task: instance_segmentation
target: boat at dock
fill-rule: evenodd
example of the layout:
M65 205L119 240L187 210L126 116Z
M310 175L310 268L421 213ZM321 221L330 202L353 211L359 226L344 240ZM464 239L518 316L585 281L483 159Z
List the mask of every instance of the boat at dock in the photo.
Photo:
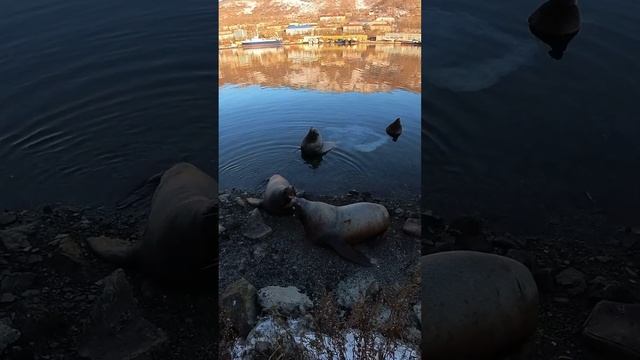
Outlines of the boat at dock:
M241 45L242 45L243 48L254 48L271 47L275 47L282 46L282 41L279 39L265 39L256 37L248 40L242 41Z

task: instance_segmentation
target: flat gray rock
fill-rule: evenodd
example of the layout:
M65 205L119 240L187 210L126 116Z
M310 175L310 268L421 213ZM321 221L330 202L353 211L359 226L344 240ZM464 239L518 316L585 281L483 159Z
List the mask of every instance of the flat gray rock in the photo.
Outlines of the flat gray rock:
M265 224L262 216L259 209L255 208L250 214L248 219L242 231L243 236L255 240L263 238L272 233L272 229L267 225Z
M12 328L9 319L2 319L0 322L0 354L10 345L16 342L20 338L21 334L17 329Z
M32 246L28 240L28 236L18 228L13 228L6 230L0 231L0 238L5 248L9 251L14 252L21 251Z
M640 358L640 304L627 304L609 301L601 301L595 306L585 324L583 335L592 342L608 353L610 359L619 358L624 355L636 358Z
M314 305L307 295L301 293L299 289L293 286L284 287L274 286L268 286L258 291L258 299L261 306L265 309L272 310L274 309L283 314L291 314L304 313Z
M373 294L379 290L379 285L376 279L372 275L363 273L356 273L339 282L336 288L335 292L338 304L345 308L352 308L354 304L369 295Z
M560 285L567 289L568 293L573 296L581 294L585 292L587 288L586 282L584 274L576 269L571 267L560 272L556 277L556 282Z
M421 223L420 219L412 218L407 218L403 227L403 231L409 235L419 238L421 237Z
M90 359L99 360L135 359L145 355L154 348L167 340L165 333L141 316L130 285L122 269L118 269L102 280L104 287L102 294L96 301L89 320L89 325L79 348L79 354Z

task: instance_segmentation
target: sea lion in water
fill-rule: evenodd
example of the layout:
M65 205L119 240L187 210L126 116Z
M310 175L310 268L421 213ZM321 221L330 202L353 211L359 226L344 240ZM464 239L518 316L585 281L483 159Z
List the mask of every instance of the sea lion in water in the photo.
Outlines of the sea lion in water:
M133 245L121 240L102 237L87 239L89 246L97 255L110 262L123 266L133 266L143 272L165 280L182 280L193 274L201 274L203 269L213 267L217 257L216 243L218 214L217 184L215 180L191 164L179 163L164 172L152 198L150 213L143 238Z
M536 329L539 305L539 296L536 283L530 271L522 264L512 259L499 255L470 251L447 251L421 257L422 343L422 352L433 360L497 359L516 351L529 339Z
M335 206L321 202L311 201L296 197L294 201L295 216L299 217L304 227L307 239L316 244L330 246L342 256L355 263L365 266L371 266L370 260L363 254L351 246L383 235L390 225L390 217L386 208L379 204L363 202L342 206Z
M250 205L263 208L269 213L273 215L284 215L292 213L293 201L296 195L295 189L285 178L278 174L274 174L270 178L267 185L262 199L250 198L245 199Z
M400 118L398 118L393 122L387 126L386 131L387 134L392 137L394 142L398 139L402 132L402 127L401 123Z
M311 127L307 134L303 139L300 146L303 158L316 158L321 157L328 152L334 148L334 143L325 143L322 138L319 132L316 128Z
M561 59L569 43L580 30L580 12L577 4L577 0L549 0L538 8L528 19L530 31L537 37L551 47L550 56L557 60Z

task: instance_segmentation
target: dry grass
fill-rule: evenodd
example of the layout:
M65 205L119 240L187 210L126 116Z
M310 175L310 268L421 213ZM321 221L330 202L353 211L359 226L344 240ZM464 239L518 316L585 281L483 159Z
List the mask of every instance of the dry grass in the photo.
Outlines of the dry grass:
M305 347L298 343L293 344L292 340L295 334L289 333L278 337L275 343L262 349L257 349L254 359L261 360L315 360L319 354L324 354L325 358L339 360L353 359L370 360L388 359L399 349L398 342L411 343L407 337L407 330L411 325L413 313L411 305L416 299L418 286L411 285L397 289L388 288L359 301L347 312L343 311L331 293L324 292L311 314L314 320L313 331L317 336L314 338L309 336L304 337ZM230 349L235 339L235 334L231 331L223 334L224 343L221 342L220 349ZM387 309L388 317L381 325L378 320L383 309ZM353 338L351 342L359 345L350 348L345 333L350 333ZM380 347L380 335L387 340ZM227 329L223 321L220 328ZM319 334L325 335L324 340Z

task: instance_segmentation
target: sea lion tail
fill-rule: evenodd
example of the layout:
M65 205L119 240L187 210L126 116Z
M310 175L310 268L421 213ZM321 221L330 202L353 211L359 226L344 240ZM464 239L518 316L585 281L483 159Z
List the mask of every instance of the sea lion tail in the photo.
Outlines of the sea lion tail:
M96 237L88 238L87 242L92 251L99 257L110 263L122 266L131 265L135 258L135 254L137 246L125 240L118 239L101 236L102 237Z
M338 254L352 262L353 262L362 266L370 267L372 264L367 256L362 253L354 248L343 239L337 236L333 235L328 235L320 239L320 241L327 244L333 248Z

